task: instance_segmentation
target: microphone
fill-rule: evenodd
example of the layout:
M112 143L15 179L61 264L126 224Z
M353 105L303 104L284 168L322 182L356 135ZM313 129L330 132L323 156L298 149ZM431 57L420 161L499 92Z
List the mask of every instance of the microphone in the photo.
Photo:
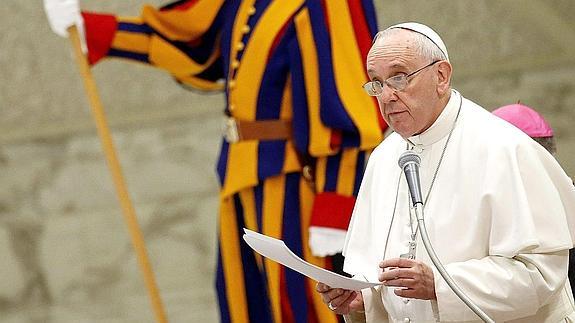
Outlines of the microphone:
M496 323L468 297L454 281L445 268L436 254L430 241L428 233L425 224L423 210L423 201L421 191L419 172L419 168L421 160L420 156L412 150L408 150L401 155L398 161L398 165L403 171L408 182L408 186L416 216L419 229L423 243L430 259L446 282L456 295L476 314L485 322L492 323Z
M420 156L412 150L406 150L400 157L398 161L398 165L403 171L407 180L408 186L414 208L419 202L423 206L423 200L421 190L420 178L419 173L419 168L421 160Z

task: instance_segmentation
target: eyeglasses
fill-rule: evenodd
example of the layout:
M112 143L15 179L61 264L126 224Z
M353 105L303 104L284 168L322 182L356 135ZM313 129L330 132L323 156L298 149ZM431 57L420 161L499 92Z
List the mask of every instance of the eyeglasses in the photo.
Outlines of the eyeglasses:
M415 75L426 68L431 66L441 61L442 60L437 60L411 73L407 74L400 74L389 78L384 81L383 84L378 80L371 81L364 84L363 88L369 96L378 96L382 94L384 90L384 84L392 89L397 91L401 91L405 89L409 82L409 78Z

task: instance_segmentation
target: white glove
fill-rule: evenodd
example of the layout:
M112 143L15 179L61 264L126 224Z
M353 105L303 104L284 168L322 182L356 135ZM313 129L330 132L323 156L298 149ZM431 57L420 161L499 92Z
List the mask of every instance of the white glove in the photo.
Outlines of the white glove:
M68 37L68 33L67 29L71 26L76 25L80 36L84 53L86 52L86 46L84 28L84 22L80 12L80 9L78 0L43 0L45 10L50 26L54 33L62 37Z

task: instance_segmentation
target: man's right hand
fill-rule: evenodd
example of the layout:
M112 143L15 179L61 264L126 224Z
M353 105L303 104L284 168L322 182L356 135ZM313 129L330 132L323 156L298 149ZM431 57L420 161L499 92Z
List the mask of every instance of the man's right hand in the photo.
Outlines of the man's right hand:
M60 36L64 37L68 37L68 33L67 29L75 24L83 37L84 23L80 11L78 0L43 0L45 10L51 29Z
M337 314L344 315L350 314L352 312L364 311L364 306L362 294L359 292L337 288L332 288L324 283L318 282L316 286L316 291L321 294L322 300L331 310Z

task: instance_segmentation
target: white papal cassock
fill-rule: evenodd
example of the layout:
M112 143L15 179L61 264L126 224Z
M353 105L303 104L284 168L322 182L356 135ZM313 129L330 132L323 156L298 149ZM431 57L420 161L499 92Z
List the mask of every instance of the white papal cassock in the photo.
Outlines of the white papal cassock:
M344 271L371 281L377 281L379 262L408 252L408 243L416 222L415 217L411 227L407 184L397 164L398 159L408 146L419 152L421 157L420 172L423 196L425 200L445 146L445 153L424 209L426 224L432 244L448 272L466 294L495 321L532 322L558 322L573 314L572 296L567 281L568 249L572 247L575 234L575 189L570 179L547 151L519 130L463 97L453 90L448 104L433 125L423 133L409 138L410 143L394 132L378 146L369 159L346 239ZM451 290L432 264L418 233L416 258L425 262L434 270L437 301L407 300L394 295L392 286L363 290L367 322L442 322L481 321ZM451 138L445 145L453 127Z

